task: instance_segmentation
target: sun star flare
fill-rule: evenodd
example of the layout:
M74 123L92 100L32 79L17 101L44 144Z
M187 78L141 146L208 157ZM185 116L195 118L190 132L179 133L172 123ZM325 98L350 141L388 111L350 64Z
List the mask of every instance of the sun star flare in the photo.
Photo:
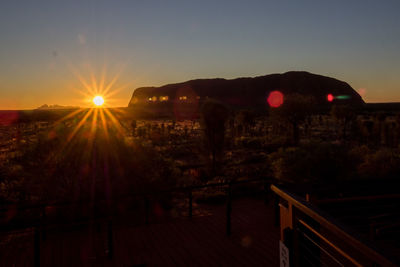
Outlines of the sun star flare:
M104 104L104 100L102 96L95 96L93 99L93 103L97 106L99 107L103 105Z

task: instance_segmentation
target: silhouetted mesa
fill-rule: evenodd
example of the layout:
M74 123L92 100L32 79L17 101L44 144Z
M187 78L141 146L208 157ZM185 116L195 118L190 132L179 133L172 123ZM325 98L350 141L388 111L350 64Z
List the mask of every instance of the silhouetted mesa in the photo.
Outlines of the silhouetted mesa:
M363 106L364 102L359 94L347 83L336 79L306 72L293 71L282 74L274 74L250 78L240 78L228 80L219 78L213 79L199 79L187 81L182 83L170 84L159 87L143 87L135 89L128 106L140 110L145 110L157 113L167 113L174 112L175 114L184 112L195 113L202 102L208 98L216 99L226 104L234 109L268 109L267 98L271 91L279 90L285 95L293 94L295 93L314 97L317 105L323 109L329 109L332 104L339 103L347 103L357 107ZM330 102L326 99L329 94L334 95L334 100Z

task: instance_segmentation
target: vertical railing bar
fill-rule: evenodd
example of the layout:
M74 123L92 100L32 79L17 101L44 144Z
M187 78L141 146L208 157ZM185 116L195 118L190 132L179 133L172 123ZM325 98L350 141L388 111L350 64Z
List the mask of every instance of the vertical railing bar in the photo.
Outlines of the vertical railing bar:
M46 215L46 206L43 206L42 209L42 216L41 220L42 219L41 223L42 225L41 224L42 238L44 240L46 240L47 235L46 234L46 222L47 218Z
M36 267L40 267L40 231L38 227L34 227L34 266Z
M193 205L192 207L193 197L192 190L190 190L189 193L189 218L193 218L192 217Z
M276 194L274 194L274 223L275 227L279 227L280 225L280 209L279 205L280 197Z
M108 258L111 259L112 259L113 255L113 234L112 221L111 218L108 222L107 233L107 238L108 254Z
M227 202L226 219L226 233L229 237L231 234L231 221L232 203L232 192L231 183L229 183L228 186Z
M148 225L149 223L149 211L150 207L149 207L150 205L148 196L146 196L145 199L145 224Z

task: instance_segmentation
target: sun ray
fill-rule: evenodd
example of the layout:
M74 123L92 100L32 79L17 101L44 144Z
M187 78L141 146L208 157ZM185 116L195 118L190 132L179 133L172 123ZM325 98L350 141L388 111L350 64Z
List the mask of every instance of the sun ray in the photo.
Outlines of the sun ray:
M90 115L92 114L93 110L94 109L90 109L78 124L74 129L73 132L69 135L67 139L67 143L71 141L71 140L79 130L84 124Z
M91 84L93 91L94 89L95 94L99 94L102 92L100 92L98 87L97 80L95 77L95 73L94 75L93 71L90 71L90 75L92 86Z
M121 108L113 108L113 111L117 113L125 115L126 113L126 111L125 110L121 110Z
M107 95L109 91L117 81L119 79L120 75L121 74L116 74L112 79L105 87L103 92L102 93L102 94Z
M88 111L87 112L86 115L85 115L74 129L72 133L68 135L66 142L63 143L57 150L54 154L55 155L63 153L65 153L65 149L67 148L70 143L70 142L74 136L83 125L86 121L87 119L90 115L92 111L92 110L82 109L80 109L79 112L75 111L74 114L70 114L66 117L71 117L74 115L76 116L82 112L82 111ZM49 156L47 159L47 160L51 160L52 154L49 154Z
M100 115L101 121L104 131L107 142L109 139L108 127L104 114L104 109L100 109Z
M104 89L103 93L105 96L114 85L118 80L123 72L123 71L125 68L126 64L125 64L121 66L119 70L118 70L114 76Z
M103 94L104 94L105 79L106 77L106 66L104 63L102 70L100 78L99 87L100 92Z
M97 130L97 123L98 113L98 109L94 109L94 112L91 125L90 134L89 138L88 139L87 147L87 151L92 151L94 142L95 135Z
M108 109L104 109L104 110L106 114L110 119L116 128L118 132L122 135L124 135L125 134L122 127L120 123L115 117Z
M72 112L55 122L55 125L57 125L77 115L85 110L86 109L80 108Z
M125 85L123 85L116 88L113 88L113 90L106 93L103 93L104 96L108 98L109 98L123 90L129 87L129 85L127 84Z
M72 73L82 85L91 95L97 94L96 93L93 89L93 86L90 85L88 81L84 78L82 76L73 65L72 63L68 62L68 64L67 64L69 68ZM81 93L85 93L83 91L77 90ZM92 72L91 73L92 75Z
M75 72L73 72L76 77L78 80L88 92L92 94L96 94L95 90L94 92L93 89L93 88L79 73L74 71Z
M97 129L97 123L98 113L98 109L94 109L94 113L92 121L91 130L91 134L95 134L95 133Z

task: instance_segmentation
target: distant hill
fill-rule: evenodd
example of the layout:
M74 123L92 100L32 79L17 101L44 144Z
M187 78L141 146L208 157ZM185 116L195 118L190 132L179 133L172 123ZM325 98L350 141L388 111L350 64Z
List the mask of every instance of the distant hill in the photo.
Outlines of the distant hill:
M190 103L196 106L207 98L213 98L223 102L232 107L239 109L243 108L264 109L267 107L267 97L271 91L278 90L285 95L296 93L304 95L314 96L318 106L328 109L334 103L344 102L359 107L363 106L364 102L360 95L347 83L333 78L300 71L292 71L281 74L273 74L251 78L223 79L202 79L192 80L180 83L166 85L158 87L143 87L135 89L129 103L128 107L160 111L172 111L178 105L185 103ZM327 94L343 97L336 98L331 102L327 101Z
M47 110L64 109L76 109L80 107L72 106L63 106L55 104L53 105L49 105L45 104L37 108L37 110Z
M392 113L396 113L400 112L400 102L389 102L385 103L367 103L365 106L364 110L368 112L381 112Z

